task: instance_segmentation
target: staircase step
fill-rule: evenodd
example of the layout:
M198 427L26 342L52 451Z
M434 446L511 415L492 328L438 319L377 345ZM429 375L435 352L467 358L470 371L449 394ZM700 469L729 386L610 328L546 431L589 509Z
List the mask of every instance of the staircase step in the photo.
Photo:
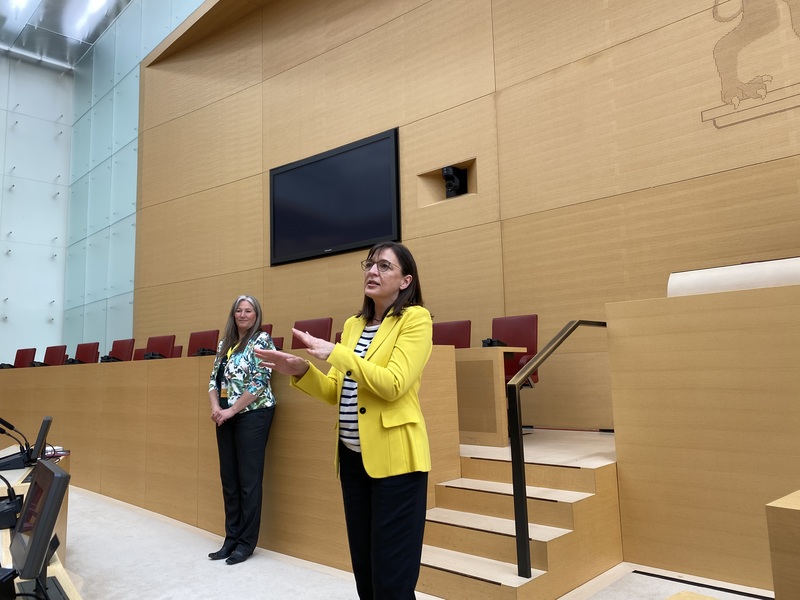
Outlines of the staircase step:
M515 564L484 558L455 551L424 545L422 555L422 565L427 567L461 575L495 584L516 588L528 583L534 578L541 576L546 572L532 568L531 579L519 577L517 568Z
M557 489L533 486L526 486L526 493L528 498L549 501L571 503L575 503L590 497L593 493ZM513 495L513 484L494 481L460 478L439 483L443 486L508 495Z
M440 508L431 508L426 511L426 520L460 527L484 531L514 537L516 533L514 520ZM540 542L548 542L571 532L571 530L543 525L528 523L529 539Z

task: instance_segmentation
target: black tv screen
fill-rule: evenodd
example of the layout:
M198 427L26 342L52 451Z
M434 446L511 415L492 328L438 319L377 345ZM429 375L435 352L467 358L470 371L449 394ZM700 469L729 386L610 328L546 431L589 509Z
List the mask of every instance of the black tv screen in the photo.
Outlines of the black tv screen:
M397 128L270 170L270 262L272 266L369 247L380 241L400 241L400 233Z

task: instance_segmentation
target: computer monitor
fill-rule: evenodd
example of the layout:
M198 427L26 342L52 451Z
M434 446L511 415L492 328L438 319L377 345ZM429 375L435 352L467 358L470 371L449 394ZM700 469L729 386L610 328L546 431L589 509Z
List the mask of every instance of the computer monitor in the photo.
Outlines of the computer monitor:
M26 462L28 466L36 464L45 454L46 442L49 431L53 418L50 416L45 416L40 427L37 437Z
M37 597L50 599L63 597L63 590L59 589L54 578L47 579L47 564L59 542L54 537L55 524L69 483L70 475L52 461L44 460L38 462L34 468L34 476L26 493L24 503L11 539L10 549L13 567L21 579L35 579L34 587Z

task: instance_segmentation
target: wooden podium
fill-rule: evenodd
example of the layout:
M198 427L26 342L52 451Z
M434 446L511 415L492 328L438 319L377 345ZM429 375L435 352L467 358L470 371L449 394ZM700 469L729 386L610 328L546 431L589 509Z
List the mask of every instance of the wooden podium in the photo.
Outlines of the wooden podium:
M455 350L460 443L465 444L504 447L509 446L507 405L504 370L504 352L525 352L526 348L512 347L475 347Z

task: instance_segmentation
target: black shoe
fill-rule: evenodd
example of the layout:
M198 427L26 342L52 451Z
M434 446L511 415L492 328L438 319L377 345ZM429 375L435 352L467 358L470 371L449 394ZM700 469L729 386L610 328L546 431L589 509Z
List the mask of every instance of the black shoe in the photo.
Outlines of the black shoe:
M244 562L250 555L243 552L239 550L234 550L226 560L226 564L232 565Z
M208 557L213 560L228 559L234 551L235 545L228 546L224 544L221 549L215 552L209 553Z

